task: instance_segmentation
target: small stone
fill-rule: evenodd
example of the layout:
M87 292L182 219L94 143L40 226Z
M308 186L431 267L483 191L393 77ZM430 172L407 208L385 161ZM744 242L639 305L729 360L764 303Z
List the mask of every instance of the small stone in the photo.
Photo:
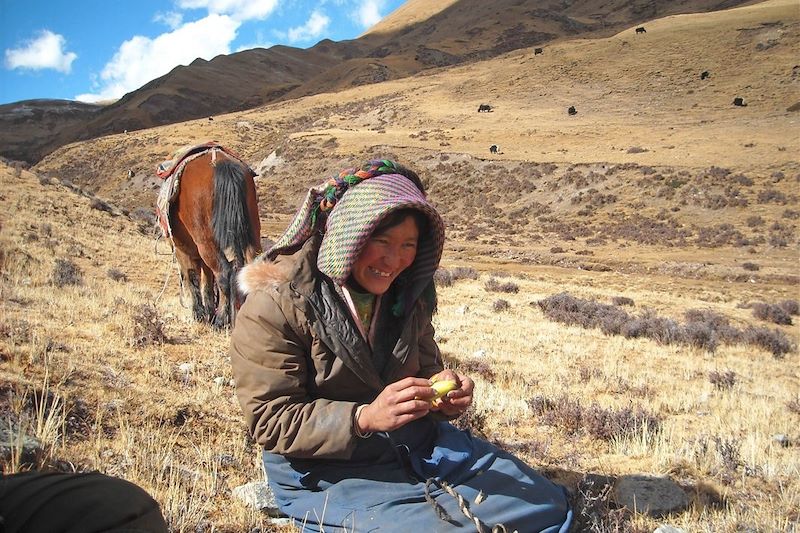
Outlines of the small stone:
M189 374L193 369L194 364L186 362L188 363L183 363L178 366L178 369L183 372Z
M26 434L21 434L19 429L12 426L10 427L4 423L0 423L0 456L9 461L14 454L19 454L20 461L28 463L35 462L36 459L43 451L41 442L34 437Z
M656 529L655 528L654 533L687 533L683 529L679 528L669 525L661 525Z
M228 380L221 376L220 376L213 378L213 381L216 385L221 387L225 385L226 384Z
M274 497L266 482L252 482L247 484L236 487L232 490L233 496L240 500L250 507L266 513L270 516L277 517L285 516L278 508Z
M478 349L480 350L475 351L472 355L477 358L482 358L486 356L486 350L482 349Z
M463 315L464 315L469 312L469 307L466 305L462 305L456 309L456 314Z
M776 434L772 436L773 443L774 442L782 447L789 447L793 444L789 436L785 434Z
M624 506L631 510L657 517L685 509L689 503L688 497L683 489L668 477L645 475L622 475L615 484L612 494L612 500L620 506Z

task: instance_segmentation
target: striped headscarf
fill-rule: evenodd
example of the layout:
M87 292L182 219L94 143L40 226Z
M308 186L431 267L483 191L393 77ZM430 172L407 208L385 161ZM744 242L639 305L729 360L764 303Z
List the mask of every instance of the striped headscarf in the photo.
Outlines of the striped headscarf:
M407 278L412 287L427 284L438 266L444 246L444 224L439 214L427 200L421 183L415 173L391 161L375 160L366 164L360 169L347 169L318 187L312 188L287 229L266 254L271 259L283 253L291 253L304 243L316 229L324 232L317 263L319 270L338 284L344 285L350 275L353 265L373 231L388 214L401 209L411 208L422 212L430 222L427 234L420 236L416 257Z

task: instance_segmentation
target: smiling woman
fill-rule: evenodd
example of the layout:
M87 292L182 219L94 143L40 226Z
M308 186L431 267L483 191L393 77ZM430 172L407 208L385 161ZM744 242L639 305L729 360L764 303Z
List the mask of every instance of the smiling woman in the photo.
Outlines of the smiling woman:
M311 191L288 228L263 258L242 270L238 283L248 295L233 329L230 354L239 400L252 435L263 448L263 462L280 510L304 524L304 531L341 530L349 531L413 529L444 532L503 530L566 532L572 516L564 490L536 473L529 466L491 444L449 424L471 406L475 384L470 377L444 368L431 321L437 305L433 280L444 246L444 223L427 199L417 174L391 161L377 160L356 169L348 169Z
M418 211L409 209L395 212L390 215L376 228L353 265L352 275L354 288L380 296L387 291L398 275L412 264L415 258L421 228L427 227L424 217Z

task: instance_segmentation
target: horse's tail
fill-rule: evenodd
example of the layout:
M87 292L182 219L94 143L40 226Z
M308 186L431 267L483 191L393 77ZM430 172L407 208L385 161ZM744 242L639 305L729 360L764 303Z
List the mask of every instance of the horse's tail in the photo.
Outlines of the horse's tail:
M235 281L236 273L244 266L248 249L258 248L258 243L251 243L252 228L257 221L249 220L247 199L247 167L228 159L217 162L214 174L214 197L212 209L212 223L213 235L218 247L218 257L221 273L218 280L219 288L225 293L229 307L230 324L234 322L239 302Z
M227 159L217 162L214 174L214 198L212 210L212 220L213 236L220 250L236 268L244 267L245 251L250 245L252 222L248 217L247 200L246 168L238 163Z

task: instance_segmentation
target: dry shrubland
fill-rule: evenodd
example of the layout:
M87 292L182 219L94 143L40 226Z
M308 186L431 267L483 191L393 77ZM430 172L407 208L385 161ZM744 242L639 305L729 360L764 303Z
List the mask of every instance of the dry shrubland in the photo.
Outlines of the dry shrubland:
M98 470L137 482L157 499L175 532L275 530L267 518L231 498L231 488L262 478L257 446L248 437L230 379L227 333L194 323L181 295L167 242L153 240L155 177L129 183L109 178L108 169L151 168L178 147L208 136L241 153L254 166L274 155L257 182L264 239L276 239L309 188L340 169L374 157L392 158L418 171L447 226L448 242L436 281L440 295L435 333L447 363L477 381L475 404L457 423L509 450L571 489L580 520L591 531L652 531L662 522L694 532L789 531L800 528L800 383L797 273L800 221L800 164L790 158L798 143L791 127L797 67L787 68L800 40L795 6L780 0L715 14L673 17L648 24L647 39L620 34L611 38L555 43L533 60L522 51L412 79L397 80L223 116L208 124L188 123L100 138L64 147L29 170L0 164L0 427L3 473L29 469ZM690 509L658 520L614 507L601 480L636 473L669 475L690 495ZM718 63L707 86L699 87L683 52L701 48ZM748 108L731 110L729 93L746 85L754 96ZM499 104L495 112L476 115L472 101L487 99L487 86ZM780 44L754 53L757 36L775 30ZM564 98L581 100L580 113L565 126ZM242 135L234 125L245 119L259 135ZM491 143L503 144L504 154L487 154Z
M33 468L72 471L99 470L138 483L158 500L170 526L177 531L248 531L256 526L268 531L268 520L231 498L230 489L261 477L257 449L248 436L233 391L227 353L227 335L190 321L190 312L180 302L176 268L170 258L168 244L143 237L134 221L90 208L91 200L56 184L42 185L26 171L14 179L4 167L0 194L3 213L15 213L15 217L4 217L0 237L2 289L0 335L0 431L11 436L1 462L4 474ZM41 443L30 455L23 453L22 437L28 435Z

